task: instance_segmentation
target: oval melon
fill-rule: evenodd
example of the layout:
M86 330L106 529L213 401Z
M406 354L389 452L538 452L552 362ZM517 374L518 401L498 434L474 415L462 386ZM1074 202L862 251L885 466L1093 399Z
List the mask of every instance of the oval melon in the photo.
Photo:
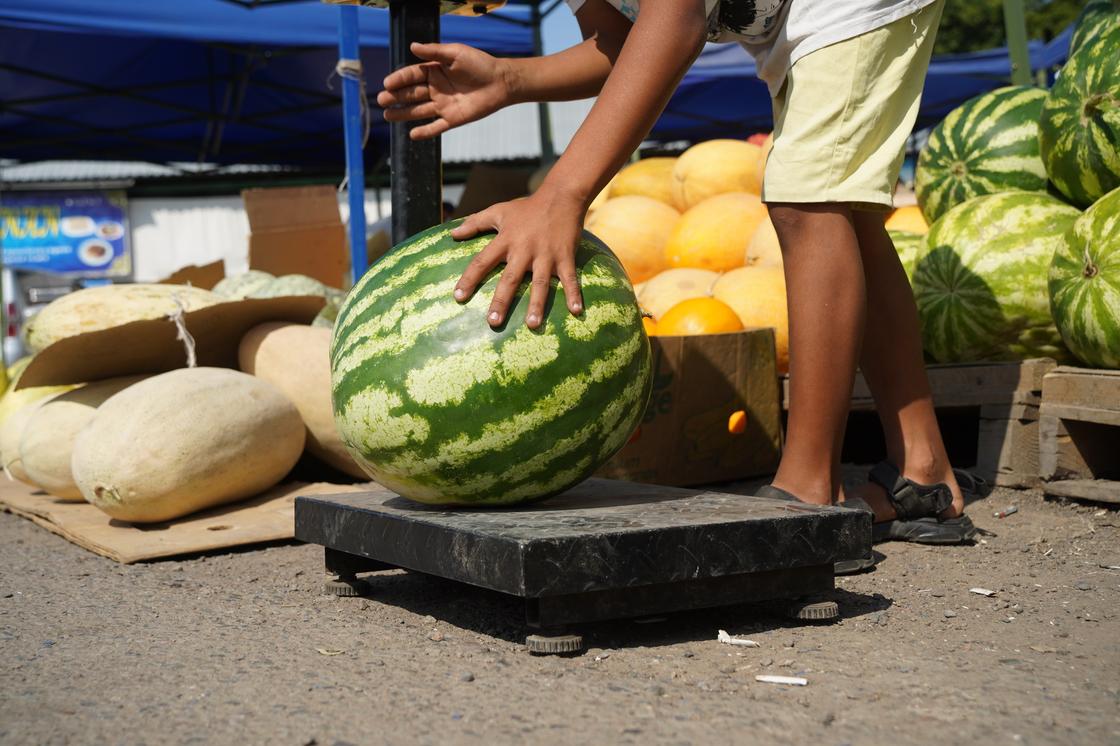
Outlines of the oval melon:
M687 268L665 270L645 283L638 299L642 308L653 316L655 320L660 319L668 310L682 301L693 298L710 296L712 286L719 277L717 273L708 270Z
M79 501L83 500L81 493L74 481L71 469L71 458L74 442L78 434L93 417L97 407L107 399L131 385L143 380L146 376L129 376L90 383L80 388L54 396L34 409L22 432L18 443L21 465L31 482L51 494L64 499Z
M349 454L335 424L331 402L330 363L329 350L332 333L330 328L271 322L254 327L243 337L239 347L239 366L241 370L273 384L295 404L307 428L306 448L313 455L330 465L354 477L366 479L366 475Z
M672 207L647 196L632 195L612 198L595 211L586 224L586 229L604 242L618 257L632 282L637 283L643 282L666 268L665 249L668 238L680 219L680 214Z
M784 273L781 267L761 267L745 267L730 271L719 278L712 288L712 295L725 303L735 311L746 328L757 327L774 327L778 369L780 373L788 372L789 344L788 316Z
M277 277L253 291L246 297L255 298L270 298L292 296L326 296L329 289L325 284L314 278L304 275L294 274Z
M215 285L212 292L229 300L237 300L249 297L255 292L262 288L275 279L274 275L260 270L251 269L240 274L224 278Z
M775 266L780 267L784 264L780 244L773 224L769 215L760 223L748 245L744 262L744 266Z
M743 266L747 249L756 231L768 215L767 209L756 194L742 192L733 192L714 196L687 210L676 225L666 244L666 259L669 266L700 268L720 272Z
M672 187L674 169L677 159L670 157L653 157L640 160L625 167L618 173L612 183L611 198L633 195L649 197L670 206L675 206Z
M27 404L10 415L0 427L0 453L2 453L3 469L10 477L30 485L35 485L34 481L30 479L21 461L19 445L23 434L30 419L42 402L41 400Z
M673 171L673 201L678 210L685 211L705 200L716 195L731 192L750 192L757 195L762 191L758 164L763 156L763 149L758 145L741 140L719 139L696 144L687 150L678 158Z
M237 371L215 368L185 368L154 376L129 387L105 401L75 440L71 466L75 482L86 500L116 519L139 523L164 521L255 495L279 483L297 461L304 447L305 426L294 404L274 386L258 378Z

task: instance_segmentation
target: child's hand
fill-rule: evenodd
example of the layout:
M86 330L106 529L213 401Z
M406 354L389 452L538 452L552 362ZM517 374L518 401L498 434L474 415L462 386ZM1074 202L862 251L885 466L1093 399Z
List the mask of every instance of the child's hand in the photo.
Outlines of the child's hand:
M411 129L411 138L415 141L435 137L454 127L478 120L510 103L509 77L504 61L479 50L462 44L412 43L411 51L426 62L401 68L384 79L384 90L377 95L377 102L384 110L384 118L391 122L431 119L435 121Z
M493 296L487 318L490 325L495 328L504 322L516 292L526 273L532 272L532 279L526 325L535 329L541 325L552 276L558 277L565 293L568 309L574 315L580 314L583 308L575 266L575 253L581 234L583 209L578 200L550 197L539 192L530 197L498 204L469 217L450 234L457 240L464 240L495 229L499 233L488 246L473 259L456 286L454 296L460 303L469 299L492 269L504 262L506 266Z

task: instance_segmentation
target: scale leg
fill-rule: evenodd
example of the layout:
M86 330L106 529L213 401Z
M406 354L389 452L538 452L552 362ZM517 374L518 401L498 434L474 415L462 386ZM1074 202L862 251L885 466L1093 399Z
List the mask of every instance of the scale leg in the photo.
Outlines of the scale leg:
M537 634L526 635L525 643L529 653L537 655L559 655L579 653L583 650L584 644L582 635L569 632L561 628L541 629Z
M356 597L368 595L371 589L368 583L361 579L357 578L357 572L375 568L369 567L369 561L360 557L326 547L324 551L324 562L326 570L335 577L324 582L324 594L342 597Z
M837 601L808 597L789 602L785 609L785 613L789 618L800 621L819 622L830 622L839 618L839 609Z

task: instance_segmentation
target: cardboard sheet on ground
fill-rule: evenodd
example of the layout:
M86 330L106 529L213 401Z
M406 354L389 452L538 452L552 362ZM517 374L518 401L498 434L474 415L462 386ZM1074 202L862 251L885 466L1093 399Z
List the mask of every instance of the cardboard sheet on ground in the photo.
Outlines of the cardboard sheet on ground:
M59 340L36 355L18 382L17 388L89 382L118 376L160 373L187 366L185 344L179 339L175 323L169 317L135 322ZM194 341L198 366L237 368L237 348L244 334L258 324L276 320L308 325L325 305L325 299L317 296L293 296L267 299L250 299L223 303L183 314L184 323Z
M0 507L35 523L83 548L122 563L131 563L294 538L294 498L300 495L334 494L369 489L369 485L345 485L326 483L285 483L250 500L205 511L171 522L140 526L114 520L88 503L62 501L35 488L0 476Z

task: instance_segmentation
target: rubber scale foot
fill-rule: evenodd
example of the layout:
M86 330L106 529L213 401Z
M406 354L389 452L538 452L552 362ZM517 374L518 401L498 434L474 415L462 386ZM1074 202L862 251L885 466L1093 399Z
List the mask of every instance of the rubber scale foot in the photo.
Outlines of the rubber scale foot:
M551 655L575 653L583 650L583 640L581 635L573 634L561 634L557 635L527 635L525 643L530 654L543 655Z
M370 586L364 580L358 579L332 579L325 581L323 590L326 595L332 595L340 597L356 597L365 596L370 593Z
M792 602L787 609L787 614L790 618L802 621L829 621L837 619L839 615L838 604L834 601L817 601L815 602Z

